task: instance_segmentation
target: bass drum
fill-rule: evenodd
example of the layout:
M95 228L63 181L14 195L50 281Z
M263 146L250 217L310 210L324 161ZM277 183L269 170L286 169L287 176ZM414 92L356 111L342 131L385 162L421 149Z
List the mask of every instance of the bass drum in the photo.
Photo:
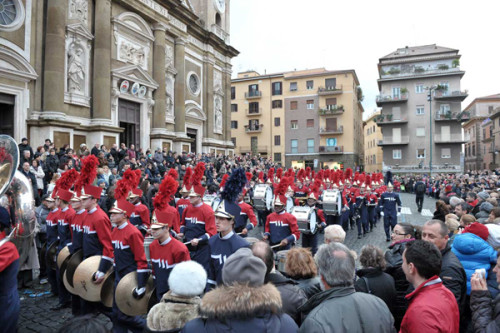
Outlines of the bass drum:
M300 231L306 234L315 234L318 230L318 226L316 212L314 207L302 206L294 206L292 210L291 214L296 217L298 226Z
M327 215L339 215L339 212L342 206L342 197L339 191L335 189L328 189L323 192L323 210L326 216Z
M258 210L270 210L272 209L273 197L273 192L271 187L265 184L257 184L255 187L254 191L254 195L253 199L254 203L254 207Z
M207 194L203 196L203 202L211 207L213 210L215 212L220 202L220 200L216 194Z

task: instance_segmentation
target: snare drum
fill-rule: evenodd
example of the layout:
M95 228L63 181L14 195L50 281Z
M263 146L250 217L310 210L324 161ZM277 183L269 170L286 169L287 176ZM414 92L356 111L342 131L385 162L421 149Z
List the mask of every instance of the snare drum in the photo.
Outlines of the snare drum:
M323 212L327 215L339 215L339 212L342 206L342 198L339 191L336 189L328 189L323 192Z
M297 220L298 227L300 231L306 234L315 234L318 229L317 218L316 213L314 207L302 206L293 206L291 214L295 216Z
M273 195L272 188L269 186L265 184L257 184L255 187L254 191L254 195L253 199L254 203L254 207L258 210L271 210L272 206L273 199Z
M276 269L281 272L284 273L285 273L285 267L287 259L287 255L289 251L290 250L281 250L283 251L278 251L275 256Z

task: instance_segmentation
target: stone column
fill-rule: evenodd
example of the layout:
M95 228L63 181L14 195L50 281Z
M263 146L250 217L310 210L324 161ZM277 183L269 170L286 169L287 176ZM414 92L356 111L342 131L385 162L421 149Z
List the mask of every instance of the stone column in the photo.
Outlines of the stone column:
M101 0L95 2L95 31L94 50L93 73L93 119L102 119L111 120L111 44L112 40L111 21L111 0Z
M175 117L175 132L185 133L185 88L186 83L185 62L185 45L186 41L182 38L177 38L175 42L175 57L174 64L177 71L177 74L175 82L175 105L174 109Z
M47 22L45 48L44 88L43 99L43 107L44 111L53 111L64 112L65 60L66 53L65 46L66 14L68 10L68 0L48 0L47 5Z
M223 108L223 115L224 119L223 126L223 139L226 141L231 141L231 127L230 129L231 121L231 66L229 64L223 74L225 78L225 99L226 103L224 103Z
M215 138L214 129L214 84L213 80L214 78L214 68L215 60L207 55L204 60L205 66L205 78L206 83L205 87L206 93L206 102L205 100L207 119L205 129L206 133L206 137Z
M153 79L159 84L158 88L154 91L153 96L155 103L153 113L153 123L152 127L156 129L165 129L166 107L166 85L165 62L166 29L167 29L166 25L161 23L155 23L153 26L155 40L153 50Z

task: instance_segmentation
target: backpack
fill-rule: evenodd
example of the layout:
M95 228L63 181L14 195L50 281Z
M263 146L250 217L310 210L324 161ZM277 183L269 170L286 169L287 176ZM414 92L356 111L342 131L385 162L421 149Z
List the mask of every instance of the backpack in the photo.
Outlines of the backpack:
M425 192L425 185L421 182L419 182L416 187L416 194L424 194Z

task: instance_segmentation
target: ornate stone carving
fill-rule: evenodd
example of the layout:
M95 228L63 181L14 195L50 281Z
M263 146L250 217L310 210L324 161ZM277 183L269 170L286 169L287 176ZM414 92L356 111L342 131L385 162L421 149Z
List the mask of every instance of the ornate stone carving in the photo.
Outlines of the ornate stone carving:
M145 50L141 47L125 41L122 41L120 45L119 52L119 59L124 61L142 66L145 64Z
M69 7L68 6L69 12L69 16L68 14L69 19L77 19L86 24L87 23L88 13L88 0L70 0Z
M222 134L222 98L219 96L214 96L214 133Z
M78 43L74 42L69 46L68 57L68 61L67 82L68 92L71 93L85 94L86 70L83 57L85 53L83 47Z
M173 76L172 75L168 75L166 79L166 121L171 123L174 119L174 88L175 80Z
M222 73L218 71L214 71L213 85L214 83L213 89L215 93L223 94L222 75Z
M174 51L173 47L167 44L165 47L165 67L168 68L173 68L174 66Z

